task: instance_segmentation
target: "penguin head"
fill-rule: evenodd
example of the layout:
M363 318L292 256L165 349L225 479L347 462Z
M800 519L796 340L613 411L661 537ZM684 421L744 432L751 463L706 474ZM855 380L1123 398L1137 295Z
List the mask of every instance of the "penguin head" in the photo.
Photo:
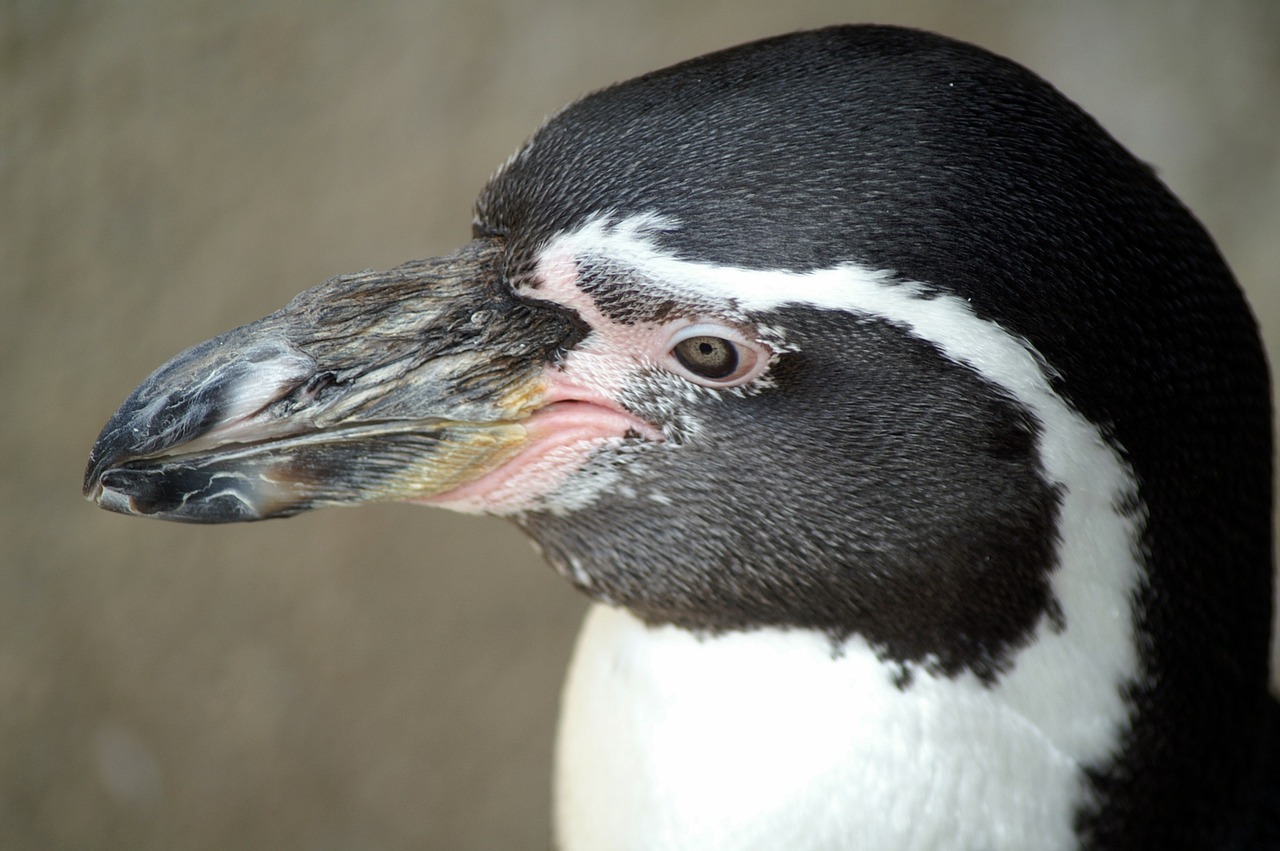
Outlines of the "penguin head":
M656 623L696 630L811 629L870 647L903 690L925 676L1021 695L1056 679L1081 702L1057 715L1095 713L1105 734L1078 752L1100 803L1081 818L1098 842L1135 840L1160 821L1135 811L1202 812L1237 801L1242 784L1194 782L1194 775L1244 777L1265 711L1271 563L1270 402L1266 367L1252 316L1210 237L1151 172L1052 87L1018 65L945 38L889 27L841 27L769 39L693 60L592 94L556 114L499 171L478 198L472 244L451 257L331 280L276 314L181 355L142 384L109 422L91 456L85 492L104 506L129 513L211 522L281 516L324 505L394 498L511 516L557 568L585 593Z
M653 619L713 630L765 623L826 628L837 635L855 627L893 657L991 676L1038 625L1062 614L1050 581L1064 557L1063 540L1096 537L1098 517L1126 529L1090 558L1128 566L1135 593L1165 593L1154 564L1186 586L1198 615L1213 623L1249 597L1256 646L1266 618L1269 500L1269 404L1264 362L1254 323L1211 239L1152 173L1071 102L1026 69L962 43L898 28L837 28L768 40L690 61L590 95L556 115L492 179L477 204L475 232L506 244L508 280L523 297L560 305L582 318L590 330L555 366L564 381L608 389L609 396L664 436L646 439L639 431L581 463L559 486L526 501L514 512L545 553L585 590ZM1195 562L1252 565L1233 570L1230 589L1208 589ZM683 353L709 346L709 364L690 363ZM1224 608L1206 617L1198 607L1221 593Z

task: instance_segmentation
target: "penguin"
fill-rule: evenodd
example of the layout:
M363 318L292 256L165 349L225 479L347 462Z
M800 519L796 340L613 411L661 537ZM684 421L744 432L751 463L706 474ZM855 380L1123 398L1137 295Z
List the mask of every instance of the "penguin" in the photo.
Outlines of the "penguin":
M250 521L335 505L394 499L507 517L524 530L556 571L593 600L565 686L555 781L555 845L561 849L793 849L1254 849L1280 847L1275 707L1268 693L1272 558L1271 408L1267 366L1254 318L1212 238L1152 172L1051 85L1013 62L943 36L888 26L841 26L774 37L703 56L596 92L555 113L492 177L475 204L472 241L451 255L330 279L271 315L183 352L143 381L108 421L90 454L84 494L110 511L190 522Z

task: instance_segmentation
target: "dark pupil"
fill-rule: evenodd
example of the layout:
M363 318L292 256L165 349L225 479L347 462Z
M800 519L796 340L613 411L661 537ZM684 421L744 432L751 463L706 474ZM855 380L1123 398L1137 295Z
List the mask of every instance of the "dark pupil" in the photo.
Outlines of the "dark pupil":
M707 336L699 336L683 340L675 346L674 353L681 364L691 371L706 378L719 379L731 375L737 367L738 363L737 351L734 345L725 339Z

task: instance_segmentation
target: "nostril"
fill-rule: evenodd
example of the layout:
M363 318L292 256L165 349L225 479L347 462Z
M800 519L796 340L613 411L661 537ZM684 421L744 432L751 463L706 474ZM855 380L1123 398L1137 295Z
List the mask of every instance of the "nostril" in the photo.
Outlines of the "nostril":
M311 402L318 398L324 391L338 382L336 374L331 371L324 371L313 374L295 393L299 402Z

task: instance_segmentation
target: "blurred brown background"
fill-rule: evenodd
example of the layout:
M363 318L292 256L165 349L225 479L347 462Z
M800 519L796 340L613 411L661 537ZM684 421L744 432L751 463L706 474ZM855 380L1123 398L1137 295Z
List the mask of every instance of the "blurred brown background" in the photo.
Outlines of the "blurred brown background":
M328 512L260 525L202 528L130 520L94 509L79 498L82 463L99 427L135 383L175 351L265 313L330 275L445 252L468 238L470 200L485 178L549 113L580 93L695 54L776 32L842 21L896 22L940 30L1013 56L1055 82L1161 173L1215 234L1262 317L1273 351L1280 351L1280 3L1258 2L710 2L639 0L384 2L77 2L0 0L0 634L0 849L542 849L548 844L548 774L557 691L583 605L504 523L400 506Z

